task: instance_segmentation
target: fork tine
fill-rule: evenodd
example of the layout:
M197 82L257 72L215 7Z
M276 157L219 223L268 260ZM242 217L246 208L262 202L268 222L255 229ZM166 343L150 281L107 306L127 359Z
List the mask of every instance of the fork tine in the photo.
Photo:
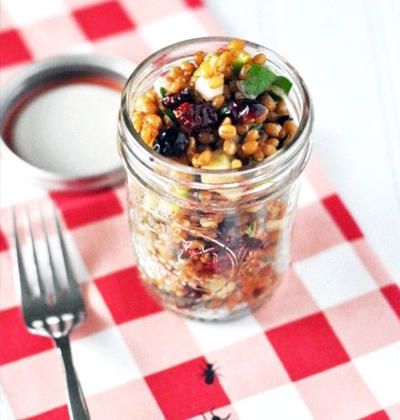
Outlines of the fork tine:
M57 234L61 249L62 253L65 271L66 271L68 284L70 288L79 288L79 286L73 272L72 271L68 253L65 242L63 234L61 229L60 222L58 217L56 208L53 207L54 216Z
M42 209L40 207L40 215L41 225L44 236L46 246L47 250L50 268L52 275L52 280L55 292L58 293L61 291L61 285L59 277L55 269L54 261L50 245L49 239L48 232L45 225Z
M28 228L29 238L32 249L32 253L34 261L35 269L37 276L38 283L39 287L40 295L43 296L47 293L46 292L42 278L40 269L39 264L39 260L37 255L37 251L35 243L33 236L31 219L30 216L29 211L25 208L28 224Z
M16 211L14 206L12 210L13 226L13 233L15 248L17 262L18 268L18 274L20 286L21 296L23 301L29 299L31 299L33 295L27 279L22 253L20 241L19 236L17 231L16 218Z

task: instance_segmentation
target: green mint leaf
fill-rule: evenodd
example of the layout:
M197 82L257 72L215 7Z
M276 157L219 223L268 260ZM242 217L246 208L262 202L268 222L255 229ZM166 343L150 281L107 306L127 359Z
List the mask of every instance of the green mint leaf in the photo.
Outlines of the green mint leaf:
M253 95L257 96L262 93L269 88L277 77L275 73L274 73L266 67L258 64L252 64L249 69L246 75L246 80L244 80L243 84L246 94Z
M160 87L160 93L163 98L166 96L167 92L165 88L164 87Z
M271 86L268 92L269 92L270 96L276 101L278 101L284 97L284 93L281 89L274 86Z
M281 89L287 96L290 91L292 86L292 82L290 80L283 76L277 76L273 83L273 86L275 86Z
M285 77L283 76L278 76L274 81L272 85L269 90L271 94L274 98L279 99L283 98L287 95L288 95L290 91L292 86L292 82Z

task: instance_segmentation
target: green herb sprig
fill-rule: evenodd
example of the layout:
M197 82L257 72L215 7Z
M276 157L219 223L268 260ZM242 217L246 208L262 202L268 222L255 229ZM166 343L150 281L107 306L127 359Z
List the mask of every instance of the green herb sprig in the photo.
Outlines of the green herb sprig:
M275 94L280 97L288 94L292 86L292 82L285 77L276 75L275 73L265 66L258 64L252 64L246 74L246 78L243 82L243 86L246 93L250 95L257 96L269 89Z
M165 115L167 115L172 122L174 123L178 122L177 121L176 117L174 113L171 109L167 108L166 107L163 111Z

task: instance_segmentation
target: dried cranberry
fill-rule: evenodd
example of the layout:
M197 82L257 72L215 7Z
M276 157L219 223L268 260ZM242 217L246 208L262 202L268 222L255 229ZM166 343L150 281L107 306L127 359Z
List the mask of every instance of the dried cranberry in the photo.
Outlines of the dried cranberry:
M276 123L281 124L279 125L283 125L285 121L291 120L293 119L288 116L290 115L282 115L284 116L279 116L276 121Z
M220 253L216 252L207 262L202 265L201 270L211 275L211 274L215 274L222 273L232 267L232 262L230 258L228 257L226 253Z
M224 256L215 260L214 264L214 268L213 273L216 274L223 273L227 270L231 269L232 267L232 262L230 258L228 256L224 255Z
M176 108L174 112L177 119L181 126L188 131L195 131L201 129L209 128L217 123L218 119L217 111L211 105L203 103L199 103L193 104L188 102L184 102Z
M251 237L246 234L242 237L242 241L244 245L248 248L252 250L256 249L261 248L263 244L262 240L259 239L254 237Z
M246 234L241 237L229 235L224 237L224 241L227 246L232 249L236 256L239 264L246 259L250 251L262 248L264 244L260 239L251 237ZM215 259L213 268L215 272L219 273L227 269L231 266L231 262L228 256L225 253L223 256Z
M168 128L161 131L160 132L155 141L153 147L154 150L164 156L171 156L180 157L186 150L188 146L188 139L185 133L176 128L172 127L173 128Z
M234 123L245 124L250 124L255 122L257 118L263 115L266 110L265 106L256 100L248 99L242 99L238 100L233 100L228 103L224 112L223 115L231 118Z
M198 299L202 297L204 293L204 290L200 288L195 288L187 284L185 284L184 287L184 296L185 298L194 299Z
M263 244L263 243L260 239L251 237L249 237L246 233L240 240L235 249L235 252L237 256L239 261L243 261L248 255L250 251L257 249L262 248Z
M175 94L170 94L166 96L162 99L162 103L165 107L169 108L174 109L184 102L192 102L193 98L193 93L190 88L185 88Z

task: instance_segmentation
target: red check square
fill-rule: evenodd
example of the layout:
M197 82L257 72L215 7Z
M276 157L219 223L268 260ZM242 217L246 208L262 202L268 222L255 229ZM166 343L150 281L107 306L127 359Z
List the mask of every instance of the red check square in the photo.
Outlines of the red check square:
M162 309L147 293L142 284L136 267L132 267L105 276L96 280L96 284L102 295L108 307L115 322L118 324L138 318L161 311Z
M102 192L54 192L50 194L53 199L61 210L66 224L70 229L117 215L123 212L123 209L117 197L113 191L106 190Z
M219 382L217 376L213 383L209 385L205 383L201 374L206 362L205 358L200 357L146 377L146 381L166 418L170 420L179 420L188 418L208 412L212 409L220 407L229 404L230 402Z
M31 54L17 30L12 29L4 32L0 33L0 43L1 47L0 62L0 67L7 66L22 62L31 60L32 56Z
M53 347L52 342L50 339L29 333L24 325L21 311L19 307L14 307L0 312L0 365L2 365L49 349Z
M318 313L267 331L266 334L287 371L292 380L295 381L349 361L349 357L322 313Z
M334 194L329 196L322 200L322 202L325 207L329 212L339 228L340 228L346 238L350 241L356 239L362 238L363 234L352 216L347 209L342 201L337 194Z
M201 0L184 0L185 4L190 8L195 8L202 7L203 5L203 1Z
M385 297L400 320L400 288L396 285L393 284L382 288L382 292Z
M31 417L24 419L27 420L69 420L69 416L67 406L62 406L56 408Z
M3 232L0 229L0 252L8 249L8 242Z
M73 12L74 17L85 34L90 40L95 40L129 30L132 30L135 26L134 22L130 19L120 4L116 1L109 1L91 6L78 9Z
M385 411L381 410L380 411L373 413L372 414L362 418L362 419L359 420L390 420L389 416L387 415Z

